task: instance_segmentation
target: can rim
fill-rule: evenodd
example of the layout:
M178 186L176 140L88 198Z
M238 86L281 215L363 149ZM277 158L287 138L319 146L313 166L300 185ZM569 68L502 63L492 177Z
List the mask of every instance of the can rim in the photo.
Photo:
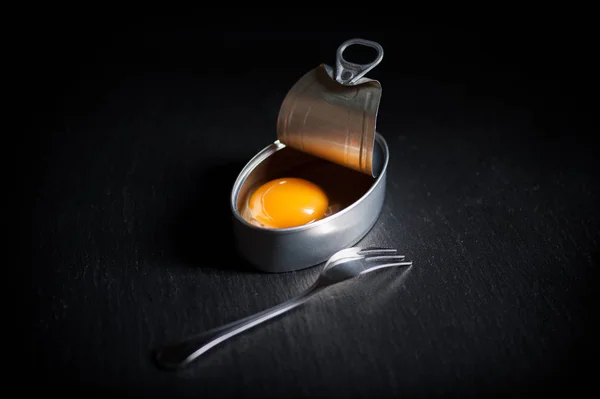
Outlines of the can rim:
M386 174L389 158L389 149L386 141L380 133L375 132L374 141L380 143L383 151L384 159L380 172L373 183L365 193L358 199L350 205L335 214L320 220L307 224L299 226L286 228L279 228L259 227L248 222L243 218L238 210L236 205L241 185L247 178L253 169L247 170L249 166L256 162L260 163L269 156L286 147L285 145L277 140L272 144L263 149L250 160L246 164L236 179L233 186L230 198L230 208L236 219L248 227L259 231L277 234L284 233L291 233L316 228L340 217L349 212L365 199L375 189Z

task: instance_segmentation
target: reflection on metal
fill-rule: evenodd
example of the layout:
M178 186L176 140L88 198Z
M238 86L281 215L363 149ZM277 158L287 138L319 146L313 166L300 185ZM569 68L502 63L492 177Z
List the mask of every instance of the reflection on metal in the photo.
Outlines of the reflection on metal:
M373 166L373 151L377 116L382 90L380 82L363 77L366 73L376 66L383 59L383 49L377 43L360 39L353 39L343 43L338 49L335 69L323 64L305 74L291 89L285 98L281 106L277 123L277 135L279 140L286 145L296 149L369 175L376 177L376 170ZM343 52L348 46L357 44L363 45L377 49L378 54L375 60L369 64L363 65L351 63L343 58Z

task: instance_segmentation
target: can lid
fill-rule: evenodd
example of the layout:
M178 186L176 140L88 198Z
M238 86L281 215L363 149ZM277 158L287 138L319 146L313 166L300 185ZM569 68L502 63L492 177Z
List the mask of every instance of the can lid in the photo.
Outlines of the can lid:
M280 108L277 124L277 137L281 142L290 147L370 175L374 177L377 170L374 166L373 151L377 116L382 90L380 82L364 77L367 73L380 63L383 57L383 48L378 43L362 39L350 39L337 48L335 68L323 64L305 74L290 90L284 99ZM344 49L352 45L361 45L373 48L378 52L375 60L368 64L358 64L347 61L343 56Z

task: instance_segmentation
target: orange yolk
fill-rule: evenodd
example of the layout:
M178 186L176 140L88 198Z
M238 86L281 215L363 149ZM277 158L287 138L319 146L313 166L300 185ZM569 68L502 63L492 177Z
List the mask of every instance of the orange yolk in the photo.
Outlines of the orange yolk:
M300 178L280 178L268 182L259 187L250 197L248 207L253 218L264 226L272 228L289 228L304 225L322 219L328 207L328 199L325 193L319 186Z

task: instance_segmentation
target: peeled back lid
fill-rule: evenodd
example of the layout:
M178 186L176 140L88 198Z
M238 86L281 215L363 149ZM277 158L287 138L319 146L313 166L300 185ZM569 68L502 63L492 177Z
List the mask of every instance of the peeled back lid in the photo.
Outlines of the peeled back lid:
M374 164L375 160L373 154L377 114L381 96L382 88L378 81L365 78L364 75L380 63L383 57L383 48L377 43L361 39L352 39L345 42L338 48L335 69L323 64L305 74L290 90L281 105L277 123L277 134L279 141L293 148L375 177L378 169ZM372 47L377 51L377 58L369 64L364 65L352 63L343 58L343 52L348 46L356 44Z

